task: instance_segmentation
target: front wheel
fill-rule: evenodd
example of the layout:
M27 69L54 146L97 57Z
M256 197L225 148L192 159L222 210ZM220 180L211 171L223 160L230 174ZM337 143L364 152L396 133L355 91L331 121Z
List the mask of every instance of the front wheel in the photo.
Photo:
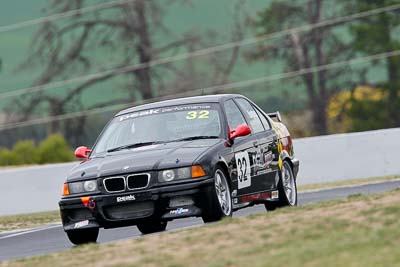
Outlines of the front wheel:
M231 193L226 174L224 172L221 168L217 168L215 172L214 179L214 186L209 192L207 197L208 201L208 205L203 211L202 218L205 223L212 222L220 220L224 217L228 217L232 216L232 204Z
M148 221L143 223L137 224L137 226L138 230L143 234L148 234L165 231L167 226L167 222L159 221Z
M282 166L281 173L281 178L278 184L279 197L279 201L273 201L265 203L265 208L269 211L275 210L276 208L288 206L297 206L298 201L297 200L297 187L293 172L289 162L284 161Z
M89 243L95 243L97 240L99 232L99 228L91 228L87 229L84 229L67 231L66 233L70 242L76 245L79 245Z

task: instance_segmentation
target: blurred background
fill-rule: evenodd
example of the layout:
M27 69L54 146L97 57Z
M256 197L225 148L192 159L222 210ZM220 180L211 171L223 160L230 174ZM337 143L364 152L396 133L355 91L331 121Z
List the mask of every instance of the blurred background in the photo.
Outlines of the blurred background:
M115 113L124 108L150 102L179 97L219 93L238 93L247 96L268 112L280 110L294 138L400 127L400 0L205 0L199 1L189 0L3 0L0 12L0 148L0 165L13 165L70 161L74 159L70 148L80 145L91 146L106 123Z

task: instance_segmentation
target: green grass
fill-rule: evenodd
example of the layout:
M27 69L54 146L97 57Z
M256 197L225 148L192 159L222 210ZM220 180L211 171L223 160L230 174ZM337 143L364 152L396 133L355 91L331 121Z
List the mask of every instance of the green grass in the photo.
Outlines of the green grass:
M269 213L263 213L243 218L226 219L219 223L182 231L151 235L136 239L117 242L105 245L90 244L53 254L13 261L3 262L0 266L75 266L79 265L102 266L206 266L214 267L229 266L322 266L326 267L335 266L397 266L400 261L400 252L398 248L400 241L400 224L399 215L400 189L392 192L369 196L356 196L347 199L294 208L287 208Z
M0 232L21 229L31 228L33 227L51 223L59 222L60 220L59 211L49 211L47 212L32 213L28 214L14 215L0 216Z

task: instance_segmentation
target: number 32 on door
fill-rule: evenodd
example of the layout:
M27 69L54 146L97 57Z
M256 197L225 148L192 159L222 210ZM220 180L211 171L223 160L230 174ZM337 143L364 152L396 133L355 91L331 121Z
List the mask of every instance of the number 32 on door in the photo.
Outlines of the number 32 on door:
M251 170L249 157L248 152L241 152L235 154L236 164L237 168L238 184L238 189L246 188L247 187L251 186Z

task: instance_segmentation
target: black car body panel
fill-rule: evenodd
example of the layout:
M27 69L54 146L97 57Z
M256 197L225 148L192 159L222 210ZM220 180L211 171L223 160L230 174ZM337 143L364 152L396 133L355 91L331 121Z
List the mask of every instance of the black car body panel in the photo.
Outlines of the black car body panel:
M172 108L184 105L201 105L206 104L215 105L220 117L221 130L220 136L207 139L159 143L111 152L92 153L86 160L71 170L66 182L68 186L72 183L84 181L96 180L97 191L62 196L59 203L64 230L69 231L94 227L110 228L137 224L149 218L154 218L165 221L192 216L201 216L203 210L208 207L210 190L214 190L214 175L216 168L221 168L227 173L234 209L268 201L275 201L282 161L289 161L296 177L299 167L299 162L294 156L290 134L281 122L276 122L249 100L241 95L214 95L171 100L149 104L124 110L118 113L115 118L127 119L131 116L147 116L147 113L156 113L163 108ZM206 174L201 177L184 179L168 182L159 182L160 171L200 165ZM229 139L230 125L228 114L228 104L239 112L241 117L252 127L252 134L232 140ZM141 180L148 176L148 182L143 182L143 187L130 190L126 184L132 175L142 175ZM112 179L111 183L120 184L125 183L125 187L117 192L106 190L107 179ZM244 107L252 106L253 111L249 112L237 102L246 101ZM251 123L259 118L262 124L258 123L258 129Z
M128 150L124 150L93 158L84 162L72 169L69 175L68 181L72 182L83 178L87 179L103 177L128 173L137 173L142 171L168 169L169 168L175 168L178 166L191 166L199 156L221 140L210 139L212 140L199 140L159 144L136 148Z

